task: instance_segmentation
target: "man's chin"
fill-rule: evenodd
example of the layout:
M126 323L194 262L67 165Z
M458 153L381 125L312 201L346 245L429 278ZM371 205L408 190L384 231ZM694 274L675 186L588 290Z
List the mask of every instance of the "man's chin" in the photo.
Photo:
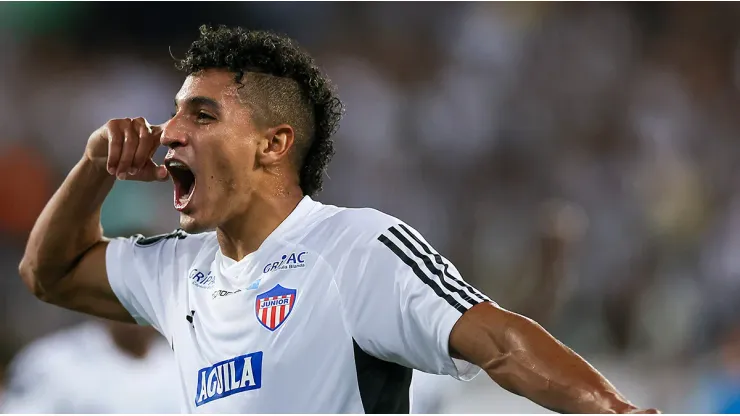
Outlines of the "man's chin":
M181 212L180 217L180 228L184 231L189 234L196 234L208 231L214 227L210 227L202 221L200 221L192 216Z

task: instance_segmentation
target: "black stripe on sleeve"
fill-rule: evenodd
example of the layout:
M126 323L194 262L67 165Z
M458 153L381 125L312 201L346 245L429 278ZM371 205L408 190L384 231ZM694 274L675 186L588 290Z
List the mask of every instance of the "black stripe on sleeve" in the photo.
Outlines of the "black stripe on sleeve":
M438 277L439 283L433 280L432 281L436 284L441 284L442 287L451 293L457 293L463 300L469 304L468 308L480 303L482 301L470 297L462 288L451 285L445 278L441 270L434 266L434 265L429 257L422 254L413 244L410 240L399 232L394 226L388 229L399 241L419 259L423 261L430 273Z
M380 235L377 239L387 247L407 265L409 266L422 282L429 286L437 295L445 300L453 307L462 313L468 310L469 308L463 306L453 297L449 293L445 293L443 289L435 282L428 277L421 269L416 262L406 255L397 245L384 235Z
M470 285L461 278L459 279L449 273L449 263L438 253L432 251L427 244L426 244L412 232L403 224L399 224L399 227L404 230L407 234L417 242L427 254L433 257L436 263L444 267L444 274L452 280L462 287L466 288L469 293L480 302L489 302L490 300L487 296Z

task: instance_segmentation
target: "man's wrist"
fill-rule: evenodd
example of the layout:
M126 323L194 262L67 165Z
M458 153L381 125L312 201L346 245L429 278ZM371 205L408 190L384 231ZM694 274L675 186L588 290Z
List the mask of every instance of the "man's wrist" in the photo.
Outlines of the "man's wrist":
M85 154L82 158L78 163L82 171L86 174L91 176L102 180L109 179L112 181L116 180L114 176L107 172L105 165L91 159Z

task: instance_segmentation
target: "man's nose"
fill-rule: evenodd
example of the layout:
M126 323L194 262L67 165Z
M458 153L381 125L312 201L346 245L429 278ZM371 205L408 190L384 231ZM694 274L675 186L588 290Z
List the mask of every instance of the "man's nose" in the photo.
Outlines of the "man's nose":
M175 118L174 118L160 125L162 128L162 134L160 138L161 144L170 148L187 145L188 141L188 137L187 132L182 124Z

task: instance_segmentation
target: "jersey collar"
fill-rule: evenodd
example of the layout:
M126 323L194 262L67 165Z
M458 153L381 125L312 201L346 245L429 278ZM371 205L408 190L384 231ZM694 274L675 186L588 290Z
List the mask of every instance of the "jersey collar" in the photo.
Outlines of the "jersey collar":
M249 263L261 249L268 246L271 241L280 240L285 233L291 230L296 226L320 204L314 201L308 196L304 196L297 206L263 242L257 250L249 254L238 262L222 254L220 247L216 255L220 258L221 264L227 268L239 264L245 265Z
M260 248L266 245L270 241L280 238L284 234L292 229L300 223L318 204L318 203L314 201L308 196L304 196L297 206L279 226L268 236L260 247Z

